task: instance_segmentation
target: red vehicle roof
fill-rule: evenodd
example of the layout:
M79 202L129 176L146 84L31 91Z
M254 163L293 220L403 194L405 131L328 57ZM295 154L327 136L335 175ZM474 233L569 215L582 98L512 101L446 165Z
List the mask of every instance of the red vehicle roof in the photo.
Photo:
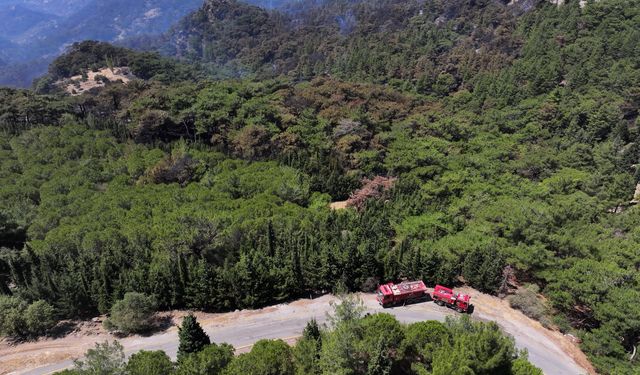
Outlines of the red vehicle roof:
M384 285L380 285L379 290L385 295L391 295L392 293L390 286L386 284L382 284Z
M454 297L456 300L468 303L470 299L470 296L466 294L460 293L454 293L454 291L450 288L445 287L437 284L434 290L434 294L442 295L447 297L450 296Z
M453 294L453 290L449 288L440 285L436 285L434 289L435 294L436 293L445 294Z
M381 291L385 294L389 294L400 295L418 292L426 292L427 289L423 281L418 281L403 282L399 284L395 284L391 283L381 286Z

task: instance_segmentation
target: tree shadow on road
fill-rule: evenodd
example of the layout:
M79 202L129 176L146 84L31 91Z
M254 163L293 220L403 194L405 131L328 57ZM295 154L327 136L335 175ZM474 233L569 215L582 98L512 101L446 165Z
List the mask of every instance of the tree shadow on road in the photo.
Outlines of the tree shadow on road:
M140 333L140 336L147 337L152 336L158 333L164 332L171 327L175 325L174 321L172 316L168 315L161 315L163 316L158 316L154 318L152 325L150 329L144 332Z

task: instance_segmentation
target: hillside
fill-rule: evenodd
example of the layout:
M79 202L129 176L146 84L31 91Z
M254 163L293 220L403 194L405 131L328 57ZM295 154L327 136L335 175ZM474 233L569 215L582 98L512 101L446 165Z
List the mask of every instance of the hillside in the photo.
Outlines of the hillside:
M7 38L14 38L19 37L31 29L36 28L45 24L50 24L55 23L58 18L51 14L30 9L22 5L4 5L0 7L0 34Z
M10 6L18 5L29 9L33 11L43 12L49 14L63 17L69 15L88 4L94 0L5 0L3 3Z
M0 255L0 290L15 297L3 305L16 317L33 304L60 317L90 317L112 311L129 291L151 296L157 309L187 308L220 311L260 307L326 291L372 291L379 282L420 278L429 284L464 285L507 298L513 306L547 326L575 336L600 374L636 374L640 365L633 355L640 343L640 321L634 302L640 299L640 208L631 202L640 176L640 64L640 1L610 0L584 4L571 0L560 6L543 1L332 1L294 4L284 10L267 10L229 0L209 0L160 39L148 38L147 47L178 58L134 51L97 42L77 43L53 63L35 91L0 89L0 194L0 238L8 238ZM69 97L51 86L60 79L126 65L138 79ZM349 209L330 210L330 202L343 201L375 177L395 182ZM345 357L344 370L363 375L371 357ZM33 336L26 325L0 325L6 334ZM417 373L434 372L425 356ZM381 357L398 353L381 343ZM456 354L470 361L467 348Z
M519 2L509 5L496 1L467 2L463 1L405 1L377 0L371 3L357 1L295 2L283 10L270 12L231 0L208 0L200 10L187 17L159 42L158 48L164 53L210 64L213 73L225 77L251 76L266 78L285 74L299 79L327 73L345 79L392 83L420 85L425 93L440 78L440 84L458 87L479 71L491 71L503 67L513 59L520 43L515 31L516 20L526 7Z
M176 1L166 0L138 1L108 0L76 1L26 1L0 6L0 34L12 43L4 46L0 45L0 57L4 58L8 66L0 69L0 85L8 85L25 87L30 85L32 80L46 72L46 66L68 46L74 42L88 40L95 40L115 42L142 35L163 33L175 22L202 4L201 0Z

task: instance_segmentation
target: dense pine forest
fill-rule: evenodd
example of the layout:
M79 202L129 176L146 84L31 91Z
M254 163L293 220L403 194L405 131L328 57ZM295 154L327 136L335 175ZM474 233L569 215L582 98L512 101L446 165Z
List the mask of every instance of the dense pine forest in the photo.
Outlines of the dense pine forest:
M371 291L380 282L420 277L428 284L465 284L487 293L527 298L523 291L539 291L544 297L514 304L545 324L581 337L581 346L599 371L606 374L635 374L640 368L629 356L640 343L640 314L635 304L640 298L640 214L633 202L640 160L640 1L616 0L558 5L533 1L348 1L304 2L269 11L228 0L212 0L161 37L130 42L142 52L90 41L73 45L30 90L0 89L0 294L0 309L13 312L0 319L0 332L28 335L42 329L39 318L17 324L9 318L27 310L59 319L107 313L128 291L153 296L158 309L186 308L219 311L257 307L334 290ZM105 87L77 96L65 94L57 81L100 68L128 66L137 79L125 84L110 81ZM331 201L359 202L344 210L329 209ZM367 200L357 199L368 189L374 191Z

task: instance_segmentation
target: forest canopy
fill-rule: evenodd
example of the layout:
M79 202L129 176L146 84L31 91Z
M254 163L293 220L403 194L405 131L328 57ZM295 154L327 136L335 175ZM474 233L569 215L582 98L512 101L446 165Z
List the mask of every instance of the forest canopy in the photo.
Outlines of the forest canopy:
M130 291L153 296L159 309L188 308L216 311L262 306L336 288L367 291L384 281L421 277L428 285L465 283L487 293L509 293L510 283L534 285L546 298L549 323L582 338L582 347L601 373L633 374L639 364L628 359L640 340L640 317L634 303L640 298L640 214L632 201L639 178L640 6L637 1L615 0L590 3L582 9L575 0L560 7L542 2L529 11L495 2L451 3L449 9L436 0L420 14L417 2L348 2L358 23L344 36L335 25L335 12L349 11L341 0L301 15L324 28L300 27L291 36L276 13L253 8L255 24L238 15L244 6L231 1L212 1L185 21L196 32L189 45L207 45L211 52L187 50L181 61L92 42L81 43L51 65L51 76L37 91L0 89L0 280L0 292L12 296L12 306L27 306L40 301L53 307L59 319L107 312ZM127 85L116 83L74 98L47 87L58 78L117 60L147 72ZM394 187L356 209L330 211L329 202L345 200L368 178L394 178ZM231 74L232 79L212 81L188 61L208 65L208 75L243 64L245 75ZM233 7L219 25L207 21L217 7ZM237 52L223 61L217 47L233 52L226 44L238 36ZM261 48L274 49L274 56L257 58ZM263 74L273 64L284 69ZM310 49L326 34L316 53Z

